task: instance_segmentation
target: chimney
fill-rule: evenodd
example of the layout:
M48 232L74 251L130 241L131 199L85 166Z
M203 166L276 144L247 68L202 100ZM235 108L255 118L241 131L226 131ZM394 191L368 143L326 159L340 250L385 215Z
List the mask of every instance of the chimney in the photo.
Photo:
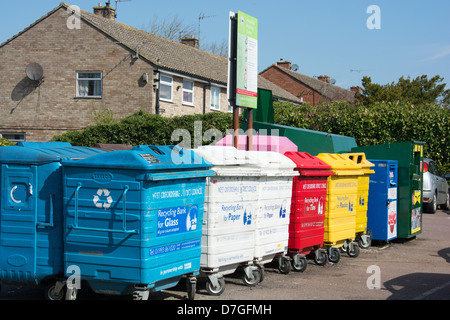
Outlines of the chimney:
M320 75L319 77L318 75L318 80L319 80L323 81L327 83L330 83L330 76L324 75Z
M96 7L93 7L94 13L96 15L101 16L107 19L115 21L116 16L117 16L115 12L116 10L110 6L110 1L108 1L105 6L102 6L102 3L98 3L100 4Z
M352 86L350 89L350 91L355 93L355 94L357 93L361 93L361 87L357 86Z
M279 59L281 60L278 63L277 61L277 65L283 68L290 70L291 68L291 62L287 61L283 61L283 59Z
M181 38L180 40L182 44L196 48L199 48L199 40L193 37L183 37L185 38Z

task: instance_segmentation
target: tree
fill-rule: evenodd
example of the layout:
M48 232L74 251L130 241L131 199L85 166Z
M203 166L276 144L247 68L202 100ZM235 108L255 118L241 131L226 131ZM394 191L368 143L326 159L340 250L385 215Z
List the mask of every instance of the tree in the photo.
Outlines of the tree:
M427 75L423 75L412 80L409 78L400 77L397 83L393 82L389 84L383 85L372 83L371 77L363 77L362 82L363 89L361 94L356 96L357 100L366 105L371 105L377 102L383 101L388 102L398 101L416 105L427 103L438 103L439 98L445 98L445 90L446 84L441 82L445 79L437 75L430 79L429 80Z
M191 37L197 33L195 24L188 24L183 21L177 14L164 18L161 22L158 17L155 15L149 27L142 27L142 29L149 32L175 41L179 41L183 37L187 36ZM204 50L217 55L224 57L228 57L228 40L223 40L219 44L215 42L213 43L200 43L200 49Z
M154 16L149 28L142 28L151 33L173 40L177 41L184 36L190 36L195 34L195 24L188 24L184 23L182 19L176 14L173 16L164 18L161 23L156 15Z

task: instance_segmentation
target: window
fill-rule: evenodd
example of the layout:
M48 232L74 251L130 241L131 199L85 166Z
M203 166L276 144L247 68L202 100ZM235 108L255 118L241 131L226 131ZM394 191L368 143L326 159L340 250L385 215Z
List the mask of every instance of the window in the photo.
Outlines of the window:
M13 142L17 142L26 141L26 134L24 133L1 133L0 136L1 137L8 140Z
M77 97L83 97L102 98L102 72L77 72Z
M163 100L172 102L172 97L173 77L161 74L160 77L160 99Z
M211 89L211 99L210 108L213 110L220 110L220 88L212 86Z
M194 82L189 80L183 79L183 103L186 104L193 105L194 103Z

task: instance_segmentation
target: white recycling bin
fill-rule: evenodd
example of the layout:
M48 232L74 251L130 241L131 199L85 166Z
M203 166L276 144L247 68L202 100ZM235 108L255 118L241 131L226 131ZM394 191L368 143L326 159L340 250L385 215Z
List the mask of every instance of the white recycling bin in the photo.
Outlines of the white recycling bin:
M220 295L225 289L224 275L233 273L239 268L244 269L243 280L248 285L255 285L261 280L262 270L254 264L255 242L255 220L259 213L259 196L261 171L256 159L246 158L246 151L239 150L233 147L213 146L202 146L193 151L214 165L211 169L216 175L207 178L206 182L204 216L202 231L200 274L207 278L206 287L208 292L213 295Z
M296 167L295 163L287 157L277 152L249 151L246 154L250 166L257 165L261 175L260 179L258 200L259 206L259 211L255 223L255 246L254 259L260 264L265 264L277 257L280 271L286 274L290 272L290 262L286 256L288 248L290 216L293 180L296 175L299 175L298 171L293 171Z

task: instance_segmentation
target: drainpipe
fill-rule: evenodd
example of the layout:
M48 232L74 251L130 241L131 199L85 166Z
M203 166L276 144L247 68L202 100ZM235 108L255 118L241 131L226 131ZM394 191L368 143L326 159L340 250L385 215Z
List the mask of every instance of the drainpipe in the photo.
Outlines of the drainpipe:
M160 74L159 70L156 69L154 73L153 80L154 82L153 87L155 91L156 95L155 108L155 114L158 115L160 114Z

